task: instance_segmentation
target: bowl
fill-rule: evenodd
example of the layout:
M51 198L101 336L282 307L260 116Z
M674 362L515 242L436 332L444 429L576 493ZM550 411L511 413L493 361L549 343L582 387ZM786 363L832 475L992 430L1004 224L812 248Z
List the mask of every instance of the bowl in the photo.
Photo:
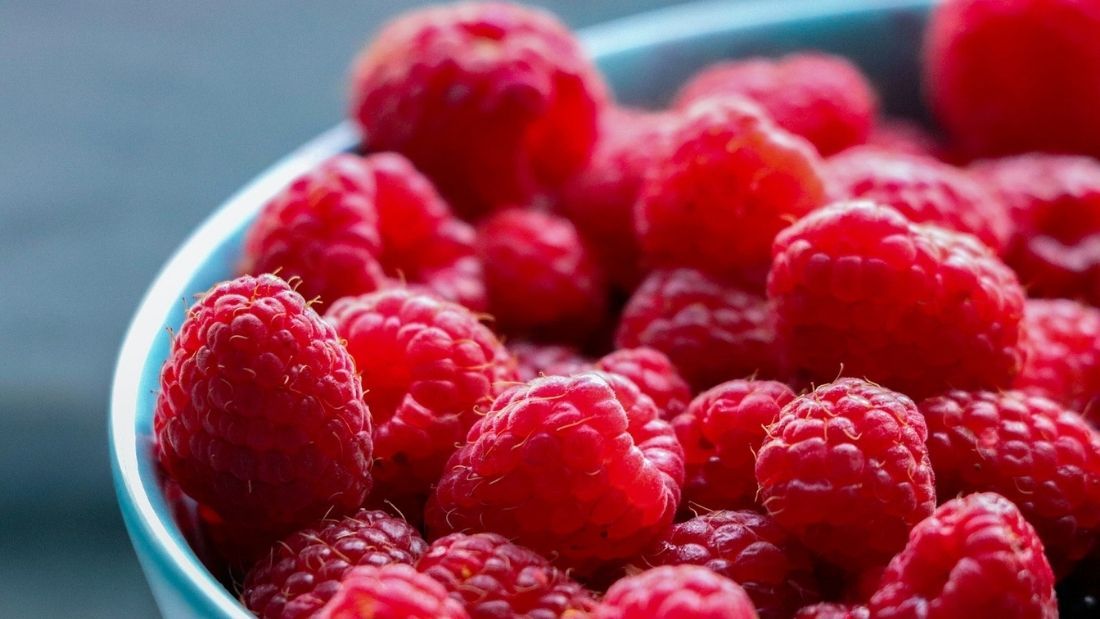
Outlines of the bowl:
M110 452L118 500L132 543L162 614L167 617L246 618L252 615L205 569L176 526L157 480L152 448L152 421L160 369L170 350L166 328L179 328L189 299L234 274L244 229L266 201L294 178L333 154L355 148L359 138L353 126L343 123L307 143L259 175L215 211L170 258L145 295L127 332L116 366L110 404ZM665 104L676 88L695 70L718 59L754 55L772 55L812 47L844 55L858 63L878 87L885 110L893 114L920 118L918 53L921 35L931 0L743 0L687 4L643 13L582 30L579 36L624 103L644 105Z

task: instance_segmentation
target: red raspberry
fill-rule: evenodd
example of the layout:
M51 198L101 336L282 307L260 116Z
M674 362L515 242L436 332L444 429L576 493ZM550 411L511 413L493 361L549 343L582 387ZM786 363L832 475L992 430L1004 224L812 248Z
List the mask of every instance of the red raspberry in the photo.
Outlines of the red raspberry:
M758 453L755 471L762 503L774 519L824 560L852 573L884 563L903 547L910 528L933 511L935 504L935 489L925 441L927 434L925 423L913 402L908 397L862 380L847 378L822 386L784 406Z
M381 250L377 206L377 190L373 176L361 158L353 155L337 155L296 179L266 204L248 229L244 243L240 272L255 274L275 272L291 281L300 280L296 288L305 296L330 303L340 297L372 291L383 285L385 277L378 260Z
M336 593L345 577L354 567L366 565L380 566L392 563L414 564L427 549L427 544L407 522L382 512L363 509L353 515L337 519L321 521L288 537L272 547L268 556L260 560L247 575L240 598L252 612L263 619L293 619L309 617L320 608Z
M578 350L569 346L537 343L521 340L507 342L507 348L516 357L518 380L526 382L543 375L549 376L554 375L567 376L591 369L592 365L591 361L582 356Z
M478 236L478 250L484 265L491 310L502 332L583 337L604 320L607 302L605 282L596 262L569 221L554 215L532 211L510 209L496 213L481 225Z
M482 533L471 535L456 533L435 541L418 564L417 569L443 584L453 597L463 603L472 619L492 619L510 617L529 619L556 619L563 616L580 615L592 609L596 602L590 593L543 557L496 534Z
M572 34L555 17L541 10L503 3L469 2L412 11L387 25L356 61L352 77L350 115L357 121L371 150L398 150L431 177L462 214L472 217L500 205L528 203L537 193L559 186L586 163L596 139L599 112L607 98L605 86Z
M869 603L872 616L878 619L961 619L971 617L996 617L1004 619L1055 619L1058 615L1053 586L1054 579L1036 532L1011 502L995 494L983 493L952 500L938 507L932 515L915 526L904 550L890 561L879 589Z
M358 567L351 571L334 597L315 615L316 619L471 619L460 603L448 596L444 588L433 579L404 564L391 564L380 567L374 566Z
M1100 533L1100 436L1078 415L1045 398L1014 392L953 392L921 402L920 409L928 423L928 450L935 470L938 496L944 499L963 493L982 491L995 492L1013 501L1040 535L1050 562L1058 572L1065 573L1072 564L1087 555Z
M1082 298L1094 304L1100 304L1100 162L1089 158L1032 154L978 163L973 168L974 173L985 180L1005 201L1014 217L1017 233L1009 249L1007 260L1033 295L1040 296Z
M1100 76L1100 42L1095 35L1100 31L1100 4L1078 0L949 0L935 9L927 30L924 61L925 85L934 112L960 148L970 155L1008 154L1034 150L1100 155Z
M818 52L790 54L778 59L760 57L717 63L706 68L691 79L677 95L676 106L683 109L698 101L718 96L739 95L751 99L762 107L780 127L809 141L825 156L866 141L874 121L877 105L874 89L859 68L845 58Z
M593 612L593 619L756 619L757 615L747 594L738 584L703 567L692 565L658 567L620 580L611 586L603 600Z
M685 453L686 480L684 487L684 502L706 509L733 509L758 507L756 496L758 489L754 475L756 455L766 436L766 428L776 420L781 409L794 399L795 394L787 385L773 381L735 380L721 384L697 396L685 412L671 421Z
M671 522L679 500L683 474L682 451L668 423L659 418L655 405L629 381L614 374L586 373L568 377L544 377L504 392L470 431L465 445L450 460L425 513L429 530L437 534L467 530L498 532L553 559L562 567L577 567L586 572L605 563L635 555Z
M492 332L464 307L405 290L395 289L339 300L326 315L356 361L374 421L376 498L394 501L400 508L420 511L430 486L437 480L445 462L477 418L479 408L486 408L506 382L514 379L511 357Z
M771 244L776 234L792 221L823 204L825 198L818 157L808 143L776 126L759 107L742 98L713 98L688 108L670 134L664 155L654 162L635 207L635 222L642 248L648 261L655 266L689 266L717 274L754 278L766 272Z
M1011 223L1007 210L1000 200L980 183L957 168L926 157L884 152L880 147L868 146L850 149L827 160L826 171L830 193L836 201L861 199L892 207L913 222L935 224L948 229L972 234L999 254L1007 245L1011 232Z
M588 166L564 186L557 206L575 225L589 243L610 280L618 287L628 291L633 289L644 276L635 230L633 209L647 171L661 149L654 145L663 143L675 121L675 115L668 113L656 113L615 107L608 110L601 119L601 134Z
M761 619L788 619L800 606L818 600L816 579L810 557L797 541L781 528L768 516L750 511L715 511L672 526L641 558L640 563L647 566L690 564L703 566L740 584L751 599Z
M942 151L942 147L936 138L920 125L912 121L899 118L891 118L879 122L872 129L866 141L866 146L877 148L892 153L937 159Z
M726 380L752 375L769 378L782 375L775 338L774 319L771 307L761 295L727 284L693 269L653 271L636 290L623 311L616 335L616 346L621 348L650 347L666 354L685 379L698 391Z
M819 603L801 609L794 615L794 619L870 619L870 614L867 607L863 605L852 605L837 603Z
M1066 299L1030 299L1025 302L1024 327L1028 351L1027 359L1015 383L1016 388L1030 393L1047 397L1096 421L1100 397L1100 310Z
M797 222L776 239L774 264L769 276L768 293L775 303L779 333L790 362L805 379L830 380L840 374L863 377L916 397L936 394L948 388L994 388L1011 384L1022 363L1023 353L1019 343L1024 294L1012 272L975 238L932 227L912 224L892 208L862 201L833 204Z
M191 307L163 366L154 419L156 453L161 465L186 493L213 510L232 525L245 526L271 540L327 514L348 512L359 506L371 488L371 418L353 360L341 344L337 335L287 283L271 274L258 277L244 276L215 286Z
M642 392L654 401L663 419L670 420L685 409L692 396L689 386L666 355L655 349L644 347L617 350L596 361L595 369L613 373L626 377L636 384Z

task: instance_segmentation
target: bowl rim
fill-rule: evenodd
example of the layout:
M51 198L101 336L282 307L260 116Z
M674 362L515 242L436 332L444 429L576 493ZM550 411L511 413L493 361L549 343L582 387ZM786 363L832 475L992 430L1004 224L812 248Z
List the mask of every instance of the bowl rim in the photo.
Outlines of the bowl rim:
M180 535L169 532L176 525L160 519L139 472L138 414L143 370L157 337L164 337L165 319L191 279L213 251L245 223L290 180L335 154L353 148L359 141L358 131L346 120L276 161L215 209L171 255L141 299L121 345L112 382L109 410L109 451L118 502L133 544L148 542L148 554L137 553L149 577L147 561L185 587L189 596L197 595L213 609L229 617L251 617L242 604L209 573ZM845 16L863 12L928 8L936 0L787 0L779 4L773 0L706 0L649 10L580 29L576 32L586 52L597 63L625 52L728 31L803 20Z

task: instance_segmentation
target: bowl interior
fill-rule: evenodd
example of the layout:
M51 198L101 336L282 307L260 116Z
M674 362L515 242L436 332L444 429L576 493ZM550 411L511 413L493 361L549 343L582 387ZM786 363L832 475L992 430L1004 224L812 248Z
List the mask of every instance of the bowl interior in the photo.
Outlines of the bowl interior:
M112 393L110 431L112 463L122 512L139 557L163 613L174 616L243 617L251 616L202 566L173 521L157 481L151 447L152 421L160 368L169 353L169 329L178 328L194 295L233 275L245 227L261 206L290 180L331 155L354 147L359 136L345 123L320 136L274 165L216 210L181 247L162 270L144 298L126 336L117 365ZM668 8L610 22L580 32L583 41L623 102L641 105L663 105L688 76L703 65L724 58L778 54L799 49L814 48L842 54L857 62L876 84L888 113L921 118L918 62L920 38L930 0L757 0L708 2Z

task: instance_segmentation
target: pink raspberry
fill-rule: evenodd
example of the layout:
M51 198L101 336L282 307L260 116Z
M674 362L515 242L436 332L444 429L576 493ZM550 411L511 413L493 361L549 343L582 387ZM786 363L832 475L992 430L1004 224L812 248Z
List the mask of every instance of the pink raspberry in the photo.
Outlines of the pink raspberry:
M364 400L370 407L374 421L375 477L378 484L374 499L393 502L403 511L420 512L430 486L438 479L444 464L484 408L514 376L510 354L493 334L467 308L403 289L395 289L339 300L325 315L354 358L364 386Z
M556 619L563 616L581 615L594 607L596 601L591 594L543 557L524 547L512 543L500 535L489 533L468 535L457 533L435 540L416 568L443 584L452 597L462 602L472 619L494 619L508 617L531 619Z
M658 567L620 580L613 585L593 613L593 619L756 619L757 615L749 597L738 584L704 567L692 565Z
M516 360L518 380L527 382L543 375L550 376L554 375L567 376L590 369L593 363L586 358L574 347L563 345L537 343L521 340L515 340L507 342L507 347Z
M767 267L772 240L778 232L825 201L819 158L808 143L776 126L759 107L743 98L713 98L687 108L669 136L663 155L652 166L635 207L635 222L644 255L651 265L665 267L687 266L719 274L760 280Z
M867 607L863 605L853 605L838 603L818 603L801 609L794 615L794 619L870 619L870 614Z
M1088 553L1100 534L1100 435L1078 415L1045 398L1014 392L953 392L921 402L920 409L929 426L928 450L936 475L937 490L941 499L971 492L995 492L1013 501L1039 534L1050 562L1061 574Z
M618 374L631 380L646 395L654 401L663 419L670 420L685 409L691 398L691 389L666 355L655 349L644 347L617 350L597 360L595 369Z
M245 580L241 598L250 611L264 619L305 619L318 610L336 593L345 577L356 566L370 565L378 567L392 563L413 564L427 551L427 545L416 530L405 521L382 512L363 509L347 517L321 521L288 537L272 547L269 554L252 567Z
M996 252L1001 252L1006 246L1012 231L1012 225L1005 205L982 184L957 168L926 157L885 152L879 147L868 146L850 149L829 159L826 168L829 190L834 200L868 200L893 208L915 223L930 223L949 229L974 235Z
M1095 423L1099 421L1100 377L1100 310L1068 299L1028 299L1025 304L1023 324L1028 353L1026 361L1015 382L1015 388L1037 395L1042 395L1086 416Z
M757 509L757 486L754 474L756 455L766 437L767 427L775 421L781 409L796 397L788 386L775 381L733 380L718 385L696 397L685 412L671 421L685 454L685 472L684 499L686 503L704 509Z
M400 564L391 564L380 567L374 566L357 567L348 574L338 592L314 617L321 619L471 619L459 602L451 598L440 584L409 566Z
M822 386L807 394L796 398L783 408L776 422L768 427L768 435L759 450L755 471L760 488L760 500L775 521L800 539L807 547L825 561L852 573L884 563L903 547L910 528L931 513L935 505L934 479L925 444L927 433L925 423L913 402L903 395L859 379L847 378Z
M372 487L371 419L354 363L332 327L324 322L299 294L274 275L244 276L215 286L190 308L163 366L154 416L155 451L158 461L187 494L214 511L231 526L247 526L252 535L269 542L322 516L349 512L360 505Z
M788 359L803 380L829 381L840 374L863 377L918 398L951 388L996 388L1010 385L1023 362L1020 339L1024 294L1013 273L976 239L934 227L913 224L892 208L862 201L837 203L804 218L777 237L768 288L778 319L778 330Z
M819 52L810 52L790 55L777 59L759 57L718 63L707 67L690 80L677 94L676 107L683 109L701 100L718 96L739 95L752 100L763 108L780 127L809 141L824 157L867 140L876 115L877 101L873 87L857 66L844 58Z
M780 377L783 373L775 338L774 315L768 302L760 295L740 287L726 283L693 269L653 271L637 289L624 308L616 334L616 346L622 348L649 347L663 352L695 390L704 389L729 379L755 375L766 378Z
M634 556L671 522L679 500L683 474L683 454L668 423L660 419L652 400L641 394L632 382L611 373L585 373L568 377L543 377L504 392L470 431L466 444L452 456L429 504L426 519L430 531L437 535L457 531L487 531L502 534L555 560L559 566L581 568L582 574L609 562Z
M478 237L478 251L484 264L491 311L500 330L509 333L570 336L574 339L582 338L603 322L607 311L606 284L597 263L571 223L564 218L540 212L511 209L495 213L480 226Z
M499 205L527 203L538 194L556 188L585 165L596 139L599 113L606 103L606 87L570 31L549 13L536 9L498 2L468 2L411 11L386 26L355 62L351 86L350 116L356 120L370 149L399 151L426 173L464 216L480 215Z
M818 600L816 579L810 557L798 542L781 528L768 516L750 511L715 511L674 525L635 563L645 566L692 564L703 566L740 584L751 599L761 619L788 619L800 606Z
M982 493L951 500L938 507L932 515L915 526L903 551L890 562L879 589L870 600L870 614L877 619L963 619L977 617L996 617L1004 619L1054 619L1058 617L1053 575L1036 532L1011 502L994 493Z

